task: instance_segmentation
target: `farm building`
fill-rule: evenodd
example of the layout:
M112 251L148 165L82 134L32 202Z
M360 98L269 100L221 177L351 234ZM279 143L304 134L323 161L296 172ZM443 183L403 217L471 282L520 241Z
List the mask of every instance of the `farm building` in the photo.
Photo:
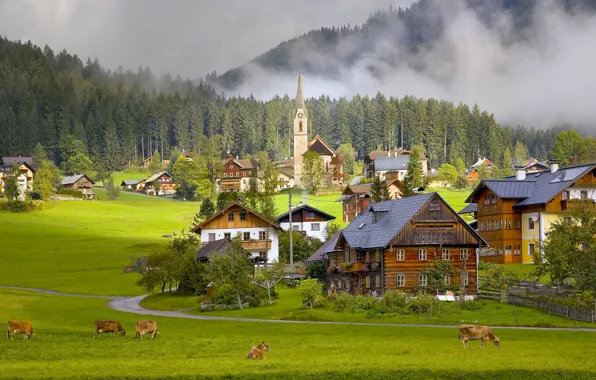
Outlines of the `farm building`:
M93 191L93 186L95 183L91 178L84 174L76 174L71 176L68 176L62 179L61 186L62 190L74 190L79 191L83 194L86 199L95 199L95 194Z
M145 182L145 192L149 195L155 195L159 196L166 195L174 195L178 186L173 177L169 173L165 172L160 172L149 177Z

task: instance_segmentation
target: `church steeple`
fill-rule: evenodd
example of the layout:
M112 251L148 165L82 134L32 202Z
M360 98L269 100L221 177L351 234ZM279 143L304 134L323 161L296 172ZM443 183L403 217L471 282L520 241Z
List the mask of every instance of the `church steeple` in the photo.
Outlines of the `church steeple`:
M298 85L296 99L296 107L295 111L297 112L301 109L305 117L307 117L307 110L304 99L302 89L302 85L301 76L299 72L298 81Z

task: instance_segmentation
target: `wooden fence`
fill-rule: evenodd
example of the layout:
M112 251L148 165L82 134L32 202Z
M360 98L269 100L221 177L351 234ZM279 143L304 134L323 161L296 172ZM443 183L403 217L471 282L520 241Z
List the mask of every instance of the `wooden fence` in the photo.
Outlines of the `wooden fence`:
M596 311L588 311L573 309L544 300L536 298L526 297L515 294L509 293L507 297L507 302L511 304L530 307L544 310L550 313L555 314L579 321L596 322Z

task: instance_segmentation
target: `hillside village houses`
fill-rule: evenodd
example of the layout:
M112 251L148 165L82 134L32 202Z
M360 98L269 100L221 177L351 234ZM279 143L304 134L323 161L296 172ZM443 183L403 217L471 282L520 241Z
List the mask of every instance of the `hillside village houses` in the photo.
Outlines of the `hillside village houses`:
M259 257L263 260L270 263L279 259L279 241L278 234L281 228L278 224L268 220L263 216L248 208L243 204L239 202L233 202L191 230L200 235L202 244L206 244L212 242L223 239L232 239L238 237L242 240L242 247L254 257Z
M178 185L173 177L169 173L165 172L159 172L146 179L144 186L145 191L148 195L165 196L171 195L175 195Z
M363 165L364 177L368 179L374 178L378 175L382 180L391 179L396 179L403 180L406 174L410 157L410 151L401 148L385 151L375 151L371 152L364 158ZM420 155L420 159L423 175L427 177L428 169L428 160L424 155Z
M307 260L307 262L324 261L327 266L327 287L329 296L339 292L370 295L382 295L388 290L400 290L406 292L414 292L419 288L426 288L430 285L426 272L428 264L432 263L435 259L452 261L453 273L445 275L443 283L447 287L455 289L464 284L467 295L474 295L477 291L477 250L486 245L485 241L436 193L428 193L372 204L352 221L346 228L335 235Z
M73 174L75 175L68 176L62 179L61 184L61 188L64 190L71 190L80 191L85 199L95 199L95 194L93 190L93 186L95 183L90 177L85 174Z
M31 191L35 172L36 172L32 165L33 162L32 157L24 157L18 156L16 157L2 157L2 165L0 165L0 192L3 193L6 179L12 176L16 176L16 180L19 191L19 200L25 200L27 191ZM16 167L16 172L13 171Z
M336 219L336 217L306 204L300 204L292 209L292 227L294 231L302 232L307 236L324 241L325 239L325 234L328 223ZM284 231L289 231L290 227L290 218L289 211L278 216L277 219L278 223Z
M474 184L480 179L480 175L479 171L481 167L486 167L484 168L491 169L496 168L493 162L488 159L484 157L481 157L468 169L464 175L470 184Z
M526 172L523 167L518 168L516 175L500 179L490 179L482 180L466 200L469 204L459 214L470 213L477 219L478 233L488 242L488 247L480 255L480 260L496 263L518 263L529 264L534 263L534 254L548 237L547 233L553 222L571 217L571 213L578 208L596 209L593 205L596 201L596 163L560 168L556 161L551 161L550 169L534 172Z
M365 211L371 202L370 201L372 194L372 183L367 183L363 184L349 184L343 191L341 197L336 200L336 202L342 202L343 214L343 222L350 222L356 218L361 213ZM399 189L402 183L398 178L385 180L385 185L388 190L391 199L397 199L401 197L401 192Z

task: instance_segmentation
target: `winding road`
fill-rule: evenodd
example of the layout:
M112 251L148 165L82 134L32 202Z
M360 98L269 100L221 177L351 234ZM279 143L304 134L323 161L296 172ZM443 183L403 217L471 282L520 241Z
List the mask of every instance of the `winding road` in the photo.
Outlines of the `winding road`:
M345 325L368 326L412 327L435 328L458 328L458 325L418 324L373 323L359 322L306 321L292 320L281 320L250 318L241 318L199 315L188 314L180 311L162 311L143 308L140 303L147 295L132 297L97 295L77 294L67 293L51 290L36 288L30 288L14 286L0 286L1 289L28 291L60 296L108 299L107 306L112 309L123 312L145 315L203 320L228 321L260 323L282 323L299 324L322 325ZM596 329L586 328L559 328L537 327L505 326L490 326L494 328L525 330L564 331L579 331L596 333Z

